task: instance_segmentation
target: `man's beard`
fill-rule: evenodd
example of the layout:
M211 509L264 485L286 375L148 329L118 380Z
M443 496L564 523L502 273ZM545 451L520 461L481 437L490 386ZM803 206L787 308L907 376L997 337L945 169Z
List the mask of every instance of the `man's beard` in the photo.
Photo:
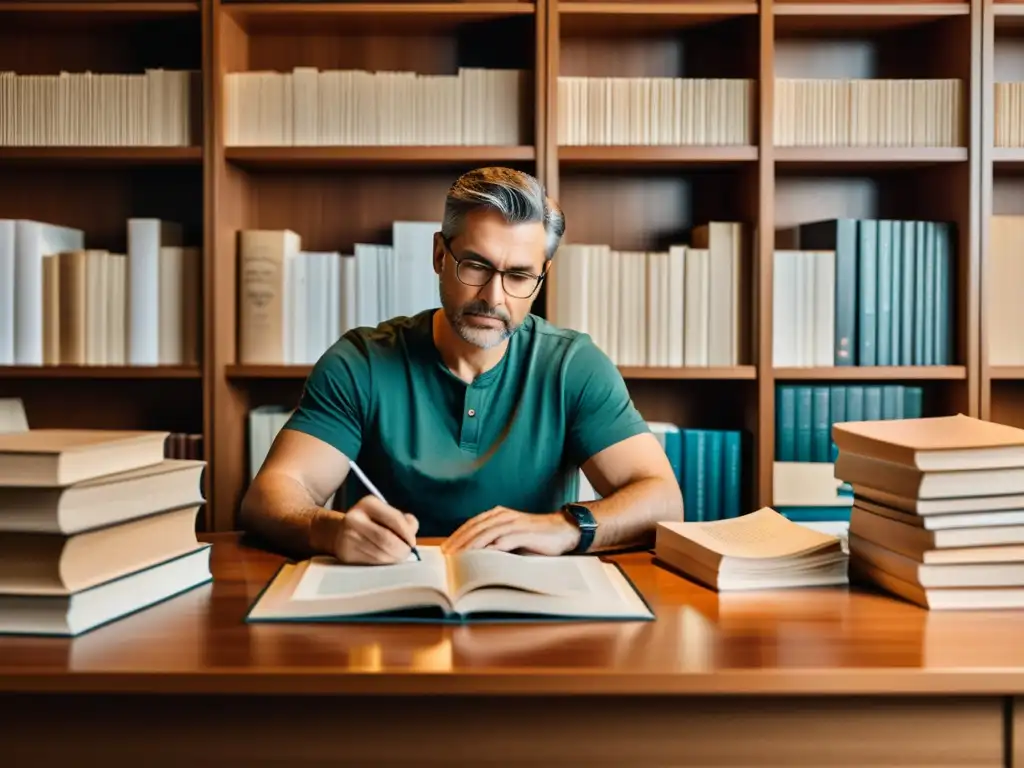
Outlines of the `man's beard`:
M518 329L519 325L513 325L511 318L503 309L493 308L482 300L474 300L460 307L453 306L442 288L441 292L442 304L447 319L454 330L466 342L484 349L494 347L511 337ZM466 321L466 315L474 315L496 319L503 325L499 327L490 327L474 326Z

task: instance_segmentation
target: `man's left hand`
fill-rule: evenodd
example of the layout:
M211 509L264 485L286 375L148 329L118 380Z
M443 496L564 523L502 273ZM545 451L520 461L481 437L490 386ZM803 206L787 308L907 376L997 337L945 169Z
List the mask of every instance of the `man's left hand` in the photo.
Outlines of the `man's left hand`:
M575 549L580 535L578 528L566 519L561 512L541 514L527 513L504 507L496 507L472 518L459 527L441 546L442 551L447 554L470 549L494 549L510 552L519 550L524 553L544 555L560 555Z

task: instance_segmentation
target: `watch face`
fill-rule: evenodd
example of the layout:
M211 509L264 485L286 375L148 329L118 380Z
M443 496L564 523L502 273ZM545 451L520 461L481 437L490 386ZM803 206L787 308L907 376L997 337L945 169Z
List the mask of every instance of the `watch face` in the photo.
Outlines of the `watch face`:
M597 525L596 520L588 508L581 505L568 505L568 509L575 519L578 525L583 528L596 528Z

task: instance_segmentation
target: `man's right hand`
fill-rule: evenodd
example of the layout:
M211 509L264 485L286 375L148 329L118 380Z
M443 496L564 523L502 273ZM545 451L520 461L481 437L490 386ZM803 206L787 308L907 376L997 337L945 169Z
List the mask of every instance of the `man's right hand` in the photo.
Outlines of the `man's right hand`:
M386 564L402 562L408 559L415 544L418 521L413 515L407 514L383 502L374 495L366 495L345 512L334 542L334 554L341 562L353 564Z

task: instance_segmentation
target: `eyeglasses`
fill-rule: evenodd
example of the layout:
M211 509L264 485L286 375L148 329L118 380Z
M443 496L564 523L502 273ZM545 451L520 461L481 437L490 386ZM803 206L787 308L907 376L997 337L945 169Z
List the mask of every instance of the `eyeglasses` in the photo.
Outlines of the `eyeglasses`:
M452 250L449 239L443 236L442 240L448 253L456 263L456 275L460 282L470 287L481 287L487 285L493 278L495 274L500 274L504 291L511 297L524 299L532 296L547 274L536 275L518 270L500 270L484 262L466 257L459 259Z

